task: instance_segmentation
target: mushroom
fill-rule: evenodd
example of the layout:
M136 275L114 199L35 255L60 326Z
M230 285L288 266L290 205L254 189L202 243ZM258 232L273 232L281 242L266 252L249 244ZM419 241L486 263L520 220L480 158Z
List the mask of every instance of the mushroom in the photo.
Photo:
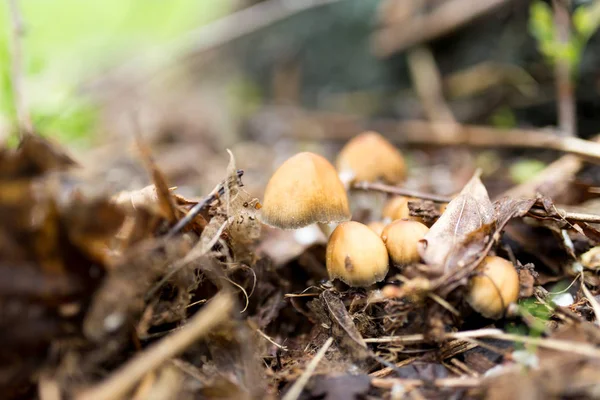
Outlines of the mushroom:
M423 223L424 222L422 218L417 216L410 216L410 210L408 204L411 199L407 197L403 196L394 196L385 203L382 210L382 215L385 220L389 222L394 221L398 219L408 219L416 221Z
M408 265L420 261L420 256L418 250L419 241L424 237L429 230L427 226L417 221L404 219L399 219L386 226L381 235L382 240L385 244L391 259L396 265L401 266Z
M348 189L352 183L361 181L372 182L382 181L391 184L398 184L404 180L406 167L401 153L389 142L377 132L367 131L353 138L342 148L336 160L336 166L341 180ZM387 196L383 193L364 192L352 193L352 202L351 207L354 212L360 210L368 210L372 218L379 219L381 210L381 206Z
M477 269L478 274L470 279L466 300L475 311L488 318L495 319L502 317L509 304L516 302L518 298L520 288L519 281L519 277L512 263L500 257L494 256L487 256Z
M338 176L334 167L322 156L308 152L302 152L290 158L281 165L272 176L267 185L261 211L261 221L270 226L282 229L298 229L314 223L319 223L321 228L326 224L337 223L349 220L351 216L346 191Z
M330 279L339 279L351 286L369 286L384 279L389 269L388 254L385 246L380 237L367 226L357 222L351 221L342 223L333 231L328 243L326 253L326 264Z
M409 198L402 196L394 196L385 203L382 212L382 216L390 221L390 222L399 219L409 219L410 215L408 204Z
M366 181L370 182L383 181L390 184L396 184L400 183L404 180L406 171L404 159L398 149L377 132L369 131L361 134L353 138L343 147L338 156L336 162L336 166L342 180L346 186L355 181Z

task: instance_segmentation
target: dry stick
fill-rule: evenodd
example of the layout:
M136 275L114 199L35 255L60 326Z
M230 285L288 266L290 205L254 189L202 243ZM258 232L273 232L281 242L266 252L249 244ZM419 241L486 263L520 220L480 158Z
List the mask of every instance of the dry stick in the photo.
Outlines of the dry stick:
M569 186L572 179L579 171L583 167L583 163L581 159L572 155L565 155L549 165L540 173L535 176L531 179L504 192L500 197L507 196L511 198L531 198L540 193L548 197L553 198L565 192ZM598 143L600 140L600 135L596 135L589 143Z
M163 238L167 239L172 237L178 233L200 213L205 207L209 205L218 198L224 195L225 191L225 186L229 184L228 179L222 182L206 197L189 210L187 214L173 226ZM237 170L237 177L239 186L243 186L241 179L245 171L241 170Z
M562 133L566 136L576 136L576 107L573 92L572 74L570 62L566 57L559 56L555 63L555 73L557 102L558 124ZM560 46L567 46L570 40L570 16L566 2L569 0L553 0L555 34Z
M345 141L355 136L358 131L368 129L378 131L386 135L399 144L422 144L430 146L454 146L465 145L473 147L503 147L547 149L576 155L591 162L600 163L600 144L591 141L573 137L561 137L557 129L527 129L521 128L505 129L486 126L443 122L431 122L420 120L410 120L399 122L388 119L381 119L368 122L355 116L346 114L315 112L302 115L291 115L281 112L282 118L285 114L288 130L282 132L287 138L309 140L341 140ZM306 129L307 125L311 125L319 129ZM277 115L277 107L270 107L274 110Z
M443 378L431 380L408 379L396 378L373 378L370 383L375 387L383 389L391 389L398 384L407 387L414 387L431 385L440 388L475 388L480 386L483 380L480 378L466 378Z
M600 349L590 345L582 343L546 338L535 338L512 334L508 334L498 329L479 329L481 330L466 331L444 334L442 338L447 339L482 338L483 337L492 338L500 340L518 342L560 351L570 352L584 356L594 358L600 358ZM370 338L364 339L366 343L423 343L426 339L424 334L414 334L413 335L397 336L388 336L377 338Z
M438 69L433 55L429 49L423 46L420 46L409 51L407 56L407 60L414 88L423 106L428 119L431 121L450 122L451 123L456 121L443 96L441 75Z
M556 208L555 210L561 218L566 220L573 221L585 222L590 223L600 223L600 215L595 214L591 214L579 212L571 212L566 210L562 208ZM531 209L528 214L535 217L555 219L556 218L552 216L548 216L547 212L544 210Z
M171 358L182 352L200 338L206 335L221 324L229 320L231 311L234 305L234 300L231 294L227 292L217 294L200 312L190 319L185 326L150 346L143 352L138 354L114 372L106 380L76 396L75 400L109 400L123 397L149 372L157 368Z
M392 186L378 183L364 182L356 182L351 185L351 190L377 191L385 193L413 197L440 203L446 203L452 200L450 197L439 195L421 192L400 187Z
M10 12L10 20L12 28L10 38L11 42L10 46L11 52L11 81L15 107L17 115L19 133L22 138L25 134L33 133L33 128L30 115L28 111L26 98L24 88L23 65L22 37L25 33L20 11L16 0L7 0L8 7Z
M376 54L381 57L386 57L419 43L426 42L448 33L493 10L507 3L508 0L450 0L444 2L427 15L417 16L385 28L376 33L373 40L373 44Z
M326 352L333 342L333 338L331 337L327 339L327 340L312 360L311 360L306 369L302 374L299 379L296 380L292 386L286 393L282 398L282 400L295 400L299 397L308 381L316 369L319 363L324 356Z
M493 147L497 146L538 148L555 150L576 155L593 162L600 163L600 144L587 140L571 137L565 137L535 129L504 129L482 126L445 123L433 123L421 121L409 121L399 123L396 129L403 134L405 140L415 143L427 143L439 145L467 145L481 147Z

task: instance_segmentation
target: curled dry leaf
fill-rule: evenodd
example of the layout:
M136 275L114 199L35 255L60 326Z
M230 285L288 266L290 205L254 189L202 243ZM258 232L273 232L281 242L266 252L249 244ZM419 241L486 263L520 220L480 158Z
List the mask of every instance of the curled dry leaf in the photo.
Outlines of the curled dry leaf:
M449 203L446 210L425 236L421 243L419 251L423 260L431 269L431 275L441 275L458 266L463 255L459 251L466 242L473 240L473 234L478 240L487 236L494 228L495 219L494 206L490 200L486 189L479 178L479 173L476 173L463 189L459 195Z

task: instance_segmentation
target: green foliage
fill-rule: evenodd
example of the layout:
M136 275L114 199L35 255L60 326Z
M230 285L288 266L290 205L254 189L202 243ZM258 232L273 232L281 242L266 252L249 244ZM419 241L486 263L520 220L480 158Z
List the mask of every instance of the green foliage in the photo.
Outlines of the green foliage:
M529 28L530 32L536 39L538 43L538 49L546 58L549 62L554 63L560 60L567 60L572 67L579 66L583 52L588 40L600 25L600 6L596 4L578 7L572 15L572 24L574 28L570 36L570 40L565 43L558 40L554 24L553 12L549 5L541 0L536 0L531 3L530 12Z
M532 159L525 159L517 162L510 167L510 175L513 181L518 184L523 183L529 180L543 170L546 166L546 164L538 160Z
M84 0L55 0L51 1L29 0L19 0L27 34L22 41L24 52L24 71L28 104L36 127L40 132L83 143L82 139L89 137L97 120L96 109L77 90L78 85L121 59L127 59L135 52L166 43L190 30L225 14L230 8L231 0ZM0 114L14 121L15 117L10 79L9 33L10 23L6 2L0 0Z
M490 118L490 123L494 126L500 128L504 128L508 129L516 127L517 123L516 117L510 108L506 107L501 107L492 114Z

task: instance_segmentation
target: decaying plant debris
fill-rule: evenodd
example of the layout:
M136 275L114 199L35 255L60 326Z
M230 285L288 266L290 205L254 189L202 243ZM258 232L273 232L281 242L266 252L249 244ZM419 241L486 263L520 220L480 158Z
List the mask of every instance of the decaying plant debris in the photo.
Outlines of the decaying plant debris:
M296 231L276 229L261 223L261 200L245 190L257 176L264 180L268 169L258 162L250 178L245 170L256 157L253 146L239 163L231 151L203 162L203 170L218 174L221 182L198 198L189 198L171 186L157 153L135 128L134 148L151 185L91 195L78 186L75 170L80 166L60 146L35 134L28 113L20 110L20 143L15 149L0 148L0 221L0 392L5 399L78 400L123 399L414 399L596 398L600 396L600 215L597 203L598 178L583 182L577 180L587 162L599 162L598 142L530 129L502 131L458 122L444 102L440 79L427 80L419 73L438 74L433 57L422 57L428 68L414 68L414 80L434 83L417 89L431 121L396 122L376 121L387 133L403 131L394 139L415 144L531 147L567 152L534 178L494 196L481 172L467 168L452 183L463 187L452 197L403 187L404 170L387 183L356 181L356 171L338 188L348 190L354 221L390 223L376 218L383 201L402 194L410 221L424 226L414 252L397 266L391 261L388 274L355 288L327 276L327 233L313 224ZM383 2L379 32L375 32L375 48L385 57L408 46L439 36L506 2L489 0L472 9L462 0L450 0L408 25L402 23L417 10L418 1L405 9L397 2ZM366 125L356 119L302 111L287 120L281 136L322 140L323 131L345 140L358 135ZM514 279L496 278L489 270L493 260L501 260ZM450 26L435 23L451 12L470 9ZM342 271L359 267L345 254ZM283 185L291 193L296 187L301 175ZM328 200L325 183L315 198ZM278 221L288 216L278 202ZM297 228L308 218L282 226ZM477 282L484 282L486 290L473 290ZM505 281L514 284L503 297ZM495 299L473 300L480 293ZM228 17L236 23L245 12ZM434 169L424 163L421 175ZM477 308L494 303L490 312ZM568 280L568 287L553 285Z
M201 202L186 200L169 187L142 140L137 141L154 185L104 198L87 198L76 190L61 196L60 189L74 163L55 145L28 134L16 150L3 150L0 162L2 193L0 205L3 223L0 234L3 258L1 296L3 352L1 382L6 398L26 397L37 391L43 399L53 394L80 399L147 398L148 393L163 393L163 398L342 398L386 398L390 396L458 397L593 396L597 391L600 335L595 254L598 237L595 215L566 211L545 197L519 199L504 197L492 202L477 173L440 215L429 200L411 199L411 215L426 217L432 227L421 242L422 262L391 270L386 281L367 288L351 288L337 281L327 282L321 238L303 247L283 246L276 257L274 243L286 243L287 231L265 228L261 234L260 201L247 195L232 155L222 183ZM522 302L536 303L536 308L513 307L497 322L480 317L465 303L465 291L481 260L493 253L505 255L518 267ZM542 230L566 260L557 272L539 262L525 265L518 262L532 250L510 233L526 229ZM552 296L541 284L552 276L571 276L574 301L567 307L554 304ZM510 333L517 323L529 331L529 336Z

